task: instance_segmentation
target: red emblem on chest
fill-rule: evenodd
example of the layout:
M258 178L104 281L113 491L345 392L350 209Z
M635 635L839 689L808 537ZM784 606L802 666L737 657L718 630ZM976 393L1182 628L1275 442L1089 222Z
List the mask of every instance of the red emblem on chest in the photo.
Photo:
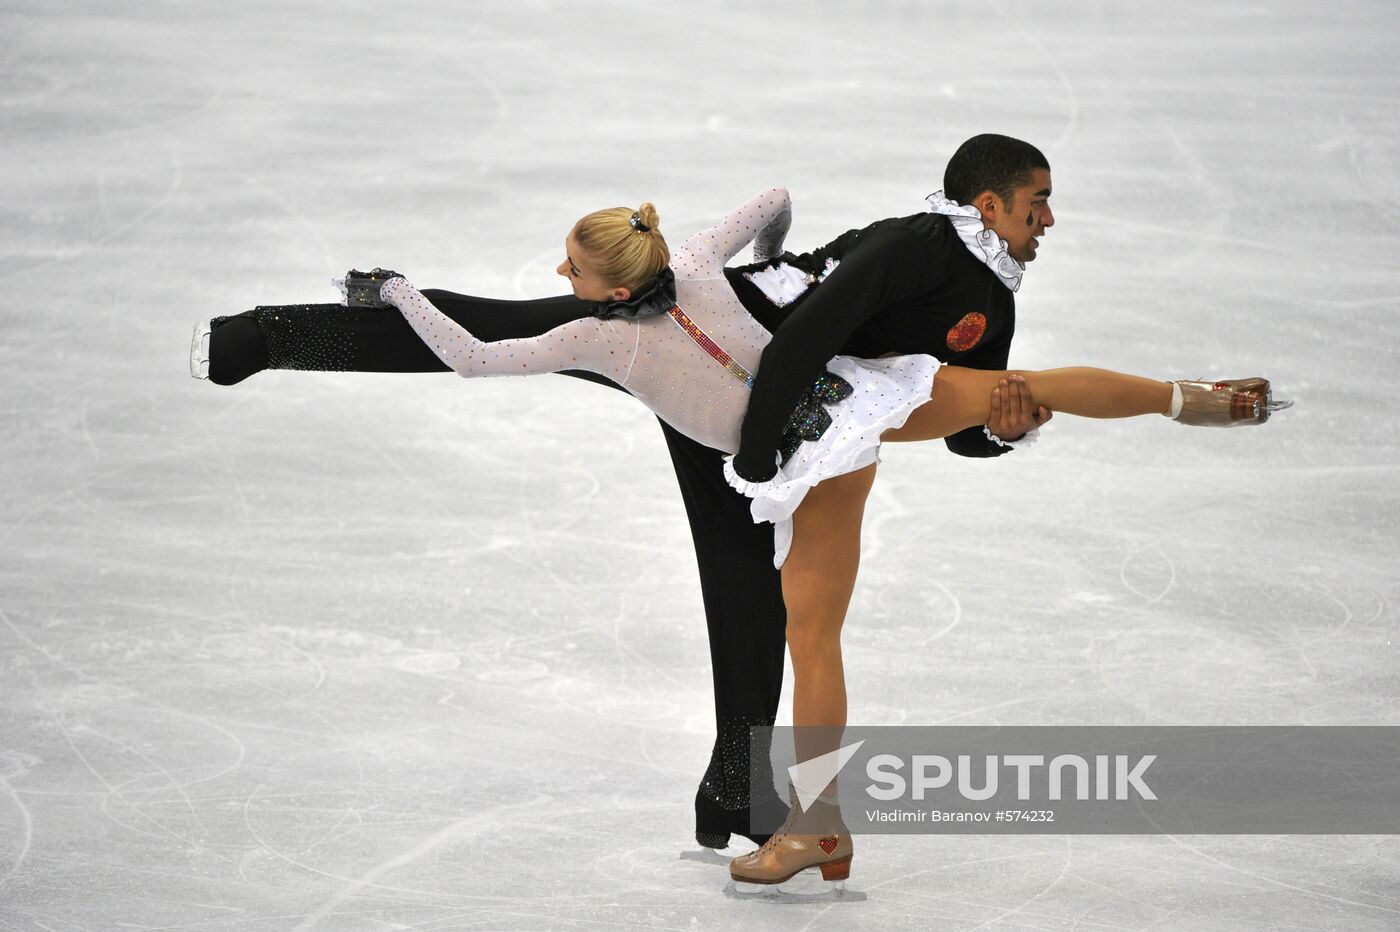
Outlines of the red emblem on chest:
M971 349L978 343L984 334L987 326L987 320L984 314L977 312L970 312L965 315L948 331L946 339L947 345L950 349L956 352L963 352Z

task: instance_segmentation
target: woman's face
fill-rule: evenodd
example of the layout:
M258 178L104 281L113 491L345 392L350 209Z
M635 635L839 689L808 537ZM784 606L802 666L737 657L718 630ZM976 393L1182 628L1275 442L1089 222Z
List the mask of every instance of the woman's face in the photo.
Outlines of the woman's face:
M578 244L572 231L566 238L566 259L556 269L557 273L569 280L575 295L581 299L603 303L621 300L627 300L630 296L630 290L624 287L613 287L603 279L594 266L591 259Z

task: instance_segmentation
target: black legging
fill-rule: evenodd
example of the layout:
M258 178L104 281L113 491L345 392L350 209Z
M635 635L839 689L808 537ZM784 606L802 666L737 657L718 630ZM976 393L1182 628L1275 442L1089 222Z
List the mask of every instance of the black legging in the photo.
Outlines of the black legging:
M717 732L711 760L696 797L697 837L701 844L722 848L731 831L763 839L763 832L749 832L750 780L749 727L774 724L780 697L784 661L786 617L778 571L773 568L773 525L753 523L748 499L731 489L722 478L722 455L661 423L691 526L709 632ZM218 384L233 384L265 368L392 372L449 371L396 310L349 309L340 305L290 305L264 308L216 321L210 339L210 379ZM433 304L484 341L535 336L589 313L592 305L570 296L526 301L507 301L466 296L440 290L423 291ZM753 800L771 823L776 801L772 798ZM618 388L614 383L589 372L562 373Z

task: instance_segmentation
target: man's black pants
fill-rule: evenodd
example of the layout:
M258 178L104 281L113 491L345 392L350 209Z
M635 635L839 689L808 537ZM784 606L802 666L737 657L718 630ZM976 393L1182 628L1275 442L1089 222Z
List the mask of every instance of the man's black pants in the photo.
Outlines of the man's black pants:
M703 844L721 847L730 831L746 832L749 803L749 726L774 724L780 696L784 660L786 619L779 574L772 566L772 525L752 523L748 499L729 488L722 476L722 455L661 424L689 519L698 564L710 643L717 733L711 759L696 796L697 834ZM338 305L290 305L264 308L215 321L210 340L210 380L220 384L233 384L265 368L384 372L448 372L396 310L351 309ZM435 306L485 341L535 336L589 313L592 306L571 296L525 301L499 301L430 290L423 292ZM614 383L588 372L563 373L618 388Z

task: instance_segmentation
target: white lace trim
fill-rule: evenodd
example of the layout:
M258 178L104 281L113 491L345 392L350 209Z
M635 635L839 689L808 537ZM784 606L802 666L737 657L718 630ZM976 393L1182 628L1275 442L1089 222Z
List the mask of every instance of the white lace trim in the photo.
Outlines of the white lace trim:
M956 232L972 254L994 272L1005 286L1014 293L1018 290L1025 270L1025 265L1009 255L1006 242L993 231L985 228L979 212L974 207L961 205L945 197L941 190L928 196L929 211L949 217Z
M1017 450L1022 450L1031 447L1040 439L1040 427L1034 428L1022 436L1019 440L1011 441L1004 440L993 433L990 428L984 425L984 433L988 439L1001 447Z
M749 498L756 498L776 493L791 480L782 470L781 461L781 453L776 453L775 458L778 468L773 479L761 482L751 482L738 475L732 466L733 454L725 455L723 461L723 473L729 485Z
M750 482L734 473L731 455L724 458L724 475L728 484L752 499L750 511L755 523L770 522L774 524L774 566L781 569L791 543L791 518L810 489L826 479L854 472L879 460L880 438L886 430L903 426L913 411L929 401L939 362L924 353L867 360L838 355L828 362L828 369L851 384L853 395L831 406L832 423L818 440L802 443L787 464L780 464L773 479L765 482Z

